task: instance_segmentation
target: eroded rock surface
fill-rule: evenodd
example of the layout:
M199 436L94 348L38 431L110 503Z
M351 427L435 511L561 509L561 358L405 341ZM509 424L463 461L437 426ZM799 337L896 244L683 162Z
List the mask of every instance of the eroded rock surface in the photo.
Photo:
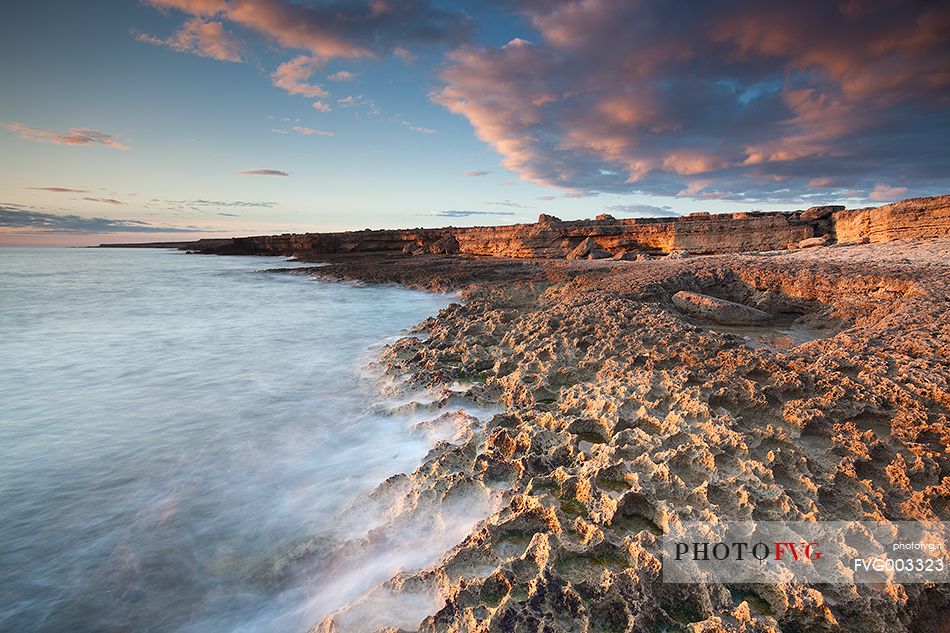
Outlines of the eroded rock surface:
M487 422L444 431L453 442L441 445L413 475L386 484L398 508L476 491L492 499L494 509L434 565L397 574L377 589L389 598L426 596L434 600L431 612L420 623L373 622L403 630L468 632L609 631L852 631L889 633L935 631L950 618L950 589L942 585L837 586L777 585L672 585L661 582L659 535L679 521L712 519L801 520L863 519L876 521L950 519L950 322L947 318L950 240L920 243L856 246L772 254L629 262L483 262L463 258L348 260L313 271L326 278L357 278L460 290L463 299L418 326L425 336L400 339L383 354L389 371L419 386L468 384L458 398L503 409ZM825 338L784 350L747 346L742 338L696 327L673 306L679 291L712 294L827 329ZM356 600L320 624L322 632L361 630L358 614L372 603Z

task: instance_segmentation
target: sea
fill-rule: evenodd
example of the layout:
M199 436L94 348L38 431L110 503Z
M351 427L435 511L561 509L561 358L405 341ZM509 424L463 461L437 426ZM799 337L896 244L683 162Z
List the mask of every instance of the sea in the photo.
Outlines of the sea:
M383 345L446 305L452 297L389 286L320 282L307 275L267 272L274 268L298 265L278 258L205 256L160 249L1 248L0 253L0 630L15 632L301 632L404 565L432 562L452 543L426 539L413 542L412 557L347 569L346 591L336 591L336 579L316 577L280 584L262 581L260 573L302 539L328 533L338 513L394 474L411 472L431 449L428 439L411 430L412 420L380 410L383 379L371 365ZM410 623L434 605L405 605Z

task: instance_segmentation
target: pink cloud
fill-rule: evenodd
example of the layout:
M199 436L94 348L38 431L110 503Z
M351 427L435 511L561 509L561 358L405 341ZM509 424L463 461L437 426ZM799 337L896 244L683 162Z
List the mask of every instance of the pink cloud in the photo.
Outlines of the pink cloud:
M240 175L270 176L274 176L285 177L289 176L289 173L281 170L261 168L256 168L254 169L243 170L236 172Z
M356 74L350 71L342 70L329 75L328 79L335 81L351 81L356 78Z
M300 134L310 136L317 135L315 136L331 137L335 136L335 132L316 129L304 126L296 126L291 129Z
M329 93L321 86L307 82L311 76L324 64L319 58L302 55L280 65L271 76L274 85L285 90L290 94L311 97L326 97Z
M175 9L193 15L229 21L261 34L284 48L307 51L313 56L322 59L367 57L381 54L400 53L408 45L461 42L472 32L472 21L463 12L439 9L426 0L389 0L385 2L309 4L280 0L147 0L154 6L164 9Z
M224 0L146 0L148 4L164 9L177 9L193 15L211 16L225 11L228 7L228 3Z
M501 155L503 167L534 183L574 190L770 200L795 198L807 188L869 189L888 174L914 175L914 189L937 192L950 182L950 155L939 145L950 132L947 106L950 89L950 5L896 0L886 3L856 1L843 5L816 0L780 4L739 0L724 6L715 3L619 2L612 0L511 0L538 33L533 43L518 37L499 47L463 47L452 52L433 100L472 123L477 136Z
M875 201L895 201L905 196L909 191L907 187L897 187L885 185L880 183L875 185L875 186L868 196L869 199Z
M70 145L95 145L99 144L121 150L128 150L129 148L115 138L98 130L81 128L71 128L65 133L30 127L20 123L3 123L4 127L20 135L23 140L55 144Z
M136 35L137 40L156 45L166 46L178 52L187 52L221 61L242 62L241 52L244 44L237 38L225 30L221 22L209 21L196 17L186 21L175 34L167 38L158 38L145 34Z

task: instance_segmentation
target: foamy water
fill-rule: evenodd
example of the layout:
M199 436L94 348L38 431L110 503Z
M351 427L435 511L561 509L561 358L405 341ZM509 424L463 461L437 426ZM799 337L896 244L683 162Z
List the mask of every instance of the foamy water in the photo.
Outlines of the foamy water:
M391 475L413 470L430 446L424 434L409 432L414 421L379 414L380 388L364 370L373 346L439 310L449 299L393 287L355 287L314 281L304 276L260 273L259 269L287 265L281 259L189 256L175 251L123 250L0 249L0 629L14 631L203 631L297 631L402 567L427 563L460 538L483 510L460 516L436 539L422 531L408 550L394 546L353 563L344 576L273 585L260 572L300 537L333 533L335 513ZM400 604L414 616L433 605L428 597L420 605Z

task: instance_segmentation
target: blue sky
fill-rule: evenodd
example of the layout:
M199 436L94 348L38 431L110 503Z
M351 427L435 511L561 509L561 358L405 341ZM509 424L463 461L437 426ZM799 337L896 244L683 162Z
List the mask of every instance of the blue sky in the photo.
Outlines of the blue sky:
M779 59L770 50L764 66L741 61L717 48L722 63L707 69L711 82L696 80L696 67L671 66L666 53L678 46L663 29L684 29L681 16L654 15L650 32L637 31L642 15L615 14L616 2L527 2L447 3L401 0L336 3L329 14L326 2L297 3L280 0L132 0L128 1L9 3L0 30L0 124L0 243L88 243L297 231L532 222L541 211L569 219L611 212L621 217L703 210L787 209L840 200L855 206L938 191L947 184L934 168L879 159L870 147L857 162L837 150L858 135L885 147L894 141L871 120L854 130L855 107L869 98L847 81L881 69L858 67L845 79L833 75L831 60L796 66L796 50ZM889 125L920 156L936 155L942 168L946 153L908 122L927 109L938 132L947 122L947 105L922 88L916 93L897 85L914 99L880 106L879 116L904 117ZM314 72L278 86L278 68L300 57ZM312 22L303 36L285 17ZM647 70L631 75L629 60L643 60ZM719 16L707 14L702 33L711 32ZM743 118L721 118L731 103ZM603 30L622 25L629 39ZM861 17L860 28L873 31L877 23ZM250 175L252 170L270 170L288 175ZM933 49L899 53L932 57ZM682 59L700 59L699 50L683 53ZM946 55L946 39L938 41L937 55ZM758 53L736 35L736 46ZM905 8L908 24L920 18ZM816 109L830 114L816 121Z

